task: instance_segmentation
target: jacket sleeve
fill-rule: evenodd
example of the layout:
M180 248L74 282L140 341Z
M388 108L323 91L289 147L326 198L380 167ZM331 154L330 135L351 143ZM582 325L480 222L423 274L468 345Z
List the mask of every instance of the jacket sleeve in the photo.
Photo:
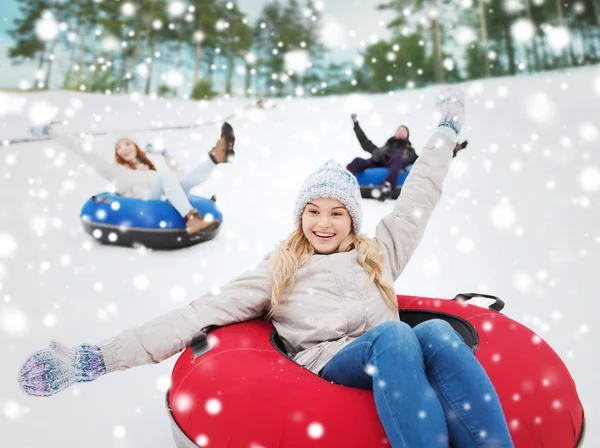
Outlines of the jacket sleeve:
M358 140L362 148L367 152L372 153L377 147L372 141L368 139L363 131L357 121L354 125L354 130Z
M184 349L191 341L194 335L205 327L212 325L222 326L256 318L269 309L270 301L269 261L265 258L254 270L250 270L223 286L218 295L207 294L195 300L185 307L167 313L141 326L128 329L113 338L103 341L98 345L103 355L107 373L146 364L161 362Z
M452 157L455 141L443 132L437 131L429 140L413 166L402 188L401 194L396 201L393 211L382 219L378 224L376 230L376 239L382 248L386 264L395 280L399 277L415 251L423 236L427 223L441 196L443 182L447 174Z
M114 181L120 169L128 169L120 167L114 163L108 161L93 152L85 150L81 143L70 137L52 130L49 134L49 136L57 141L62 146L70 150L82 159L86 164L90 166L101 176L110 181Z

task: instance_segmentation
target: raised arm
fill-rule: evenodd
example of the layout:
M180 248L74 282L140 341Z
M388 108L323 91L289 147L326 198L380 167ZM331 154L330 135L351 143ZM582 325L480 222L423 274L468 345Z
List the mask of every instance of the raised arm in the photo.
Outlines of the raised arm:
M442 113L442 120L438 129L429 140L414 164L391 213L384 217L376 227L376 238L383 250L386 263L395 281L400 275L414 253L422 238L428 221L441 197L443 183L447 175L460 128L464 119L464 98L461 90L449 89L443 93L442 99L438 99L438 108Z
M354 124L354 131L359 142L362 148L367 152L372 153L377 147L372 141L368 139L357 121Z
M114 181L120 169L125 169L107 160L91 151L87 151L83 146L82 143L64 134L57 132L52 128L48 133L49 137L53 138L62 146L69 149L83 160L87 164L93 168L99 175L110 181Z

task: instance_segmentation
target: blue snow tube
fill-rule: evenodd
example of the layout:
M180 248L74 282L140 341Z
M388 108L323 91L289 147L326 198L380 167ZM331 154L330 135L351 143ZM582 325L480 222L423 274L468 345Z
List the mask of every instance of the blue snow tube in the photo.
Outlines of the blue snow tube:
M169 202L160 200L146 200L125 197L110 193L101 193L90 198L83 206L80 216L85 231L101 243L125 246L141 245L154 249L173 249L190 246L213 238L218 234L222 220L222 214L216 206L214 197L210 199L194 196L189 197L191 205L196 208L205 219L214 219L214 224L203 231L193 235L188 235L185 229L185 221Z
M361 197L370 199L373 198L378 194L372 195L375 190L378 192L381 185L388 174L388 168L380 167L373 168L369 168L362 172L356 174L356 178L360 186L361 192ZM397 186L392 193L392 198L396 199L400 194L402 186L406 179L413 165L408 165L405 170L400 172L397 179Z

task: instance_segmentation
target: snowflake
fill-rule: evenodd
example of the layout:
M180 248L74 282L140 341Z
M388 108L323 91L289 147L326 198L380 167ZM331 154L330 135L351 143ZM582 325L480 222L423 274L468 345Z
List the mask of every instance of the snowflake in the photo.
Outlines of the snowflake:
M126 431L124 427L120 425L116 426L115 426L113 430L113 436L117 439L121 439L125 437L126 433Z
M322 424L316 422L312 422L308 427L307 430L308 434L311 439L318 439L322 437L324 433L324 428Z
M207 401L205 405L205 411L211 415L216 415L220 413L222 409L222 404L219 399L213 398Z

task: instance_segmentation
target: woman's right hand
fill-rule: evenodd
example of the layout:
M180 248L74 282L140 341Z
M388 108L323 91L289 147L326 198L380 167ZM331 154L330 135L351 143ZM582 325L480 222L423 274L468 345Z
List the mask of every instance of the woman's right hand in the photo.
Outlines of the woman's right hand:
M105 374L106 370L103 356L99 348L85 343L71 348L52 340L50 348L36 352L29 357L19 371L18 381L23 391L31 396L51 396L63 390L72 384L78 382L89 382Z

